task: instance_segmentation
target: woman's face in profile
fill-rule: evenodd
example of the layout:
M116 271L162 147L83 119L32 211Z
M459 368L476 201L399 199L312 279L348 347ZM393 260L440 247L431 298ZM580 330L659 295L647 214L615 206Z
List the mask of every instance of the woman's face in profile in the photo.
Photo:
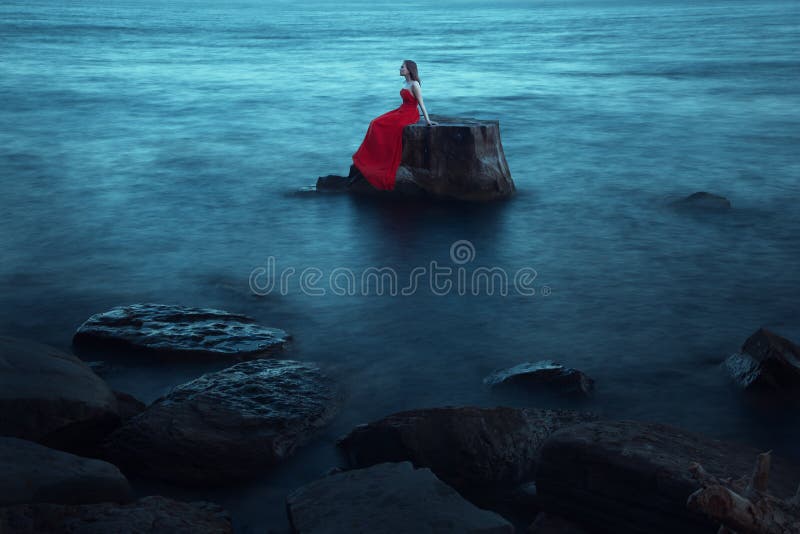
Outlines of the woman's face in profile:
M400 75L406 76L404 75L408 74L408 71L404 62L401 64L400 71Z

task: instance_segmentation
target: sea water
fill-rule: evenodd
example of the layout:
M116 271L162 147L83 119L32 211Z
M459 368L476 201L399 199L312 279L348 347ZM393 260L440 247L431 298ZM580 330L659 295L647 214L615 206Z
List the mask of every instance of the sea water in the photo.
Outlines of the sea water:
M90 315L127 303L152 302L207 306L248 314L264 324L284 328L295 337L286 357L317 362L340 380L348 395L341 415L324 433L278 469L252 483L219 490L183 490L136 480L137 492L219 501L231 511L238 531L286 530L285 495L340 462L332 442L355 425L404 409L447 405L575 407L613 418L663 422L799 458L800 421L794 410L754 401L733 387L721 364L760 325L795 325L800 299L800 184L800 4L794 1L624 2L282 2L6 1L0 5L0 247L0 332L43 341L68 351L73 330ZM321 174L345 174L372 118L401 104L399 66L405 58L418 62L425 105L433 115L499 120L504 151L519 193L510 201L488 205L381 201L304 192ZM549 358L582 370L597 381L594 398L582 403L525 392L490 393L480 382L491 370ZM104 377L114 386L149 402L200 372L198 368L112 362ZM669 204L698 190L723 195L734 205L730 211L680 211ZM471 276L481 267L506 276L506 288L476 284ZM335 272L369 284L343 292ZM269 269L288 284L267 289ZM435 268L450 269L435 285L428 274ZM429 273L411 283L415 269Z

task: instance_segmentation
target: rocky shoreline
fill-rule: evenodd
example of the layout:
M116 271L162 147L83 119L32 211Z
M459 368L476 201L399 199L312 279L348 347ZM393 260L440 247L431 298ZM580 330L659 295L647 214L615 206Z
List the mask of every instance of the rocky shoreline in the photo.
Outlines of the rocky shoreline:
M124 392L113 391L87 364L76 357L32 341L0 336L0 532L233 532L231 517L217 503L189 503L158 495L135 498L128 475L193 487L230 487L269 472L327 427L346 406L344 394L334 378L314 363L279 359L290 336L280 329L257 325L252 319L225 311L158 304L135 304L93 316L75 333L75 347L89 345L107 351L110 361L119 346L144 358L218 358L232 365L187 381L147 406ZM287 516L294 533L352 532L520 532L519 525L534 533L714 533L722 524L739 526L738 532L800 532L800 496L794 494L800 482L800 467L776 456L745 485L734 482L750 472L758 450L653 422L602 420L590 412L531 408L444 406L395 413L355 427L335 443L343 459L328 475L286 494ZM719 368L744 388L793 403L800 389L800 350L783 329L760 328ZM570 395L590 396L594 381L577 370L548 361L522 364L489 375L484 386L513 382L515 387L548 388ZM779 510L782 516L745 530L730 507L723 513L713 499L702 500L701 492L715 490L747 502L748 509ZM784 530L769 530L769 521L782 521Z

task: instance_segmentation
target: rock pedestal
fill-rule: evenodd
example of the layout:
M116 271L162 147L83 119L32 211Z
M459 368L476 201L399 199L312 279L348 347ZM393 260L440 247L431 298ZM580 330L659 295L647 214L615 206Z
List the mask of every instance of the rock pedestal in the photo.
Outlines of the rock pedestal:
M506 198L514 194L515 186L506 161L500 137L499 121L437 116L431 116L438 125L429 127L422 121L405 127L403 134L403 151L401 165L397 171L395 189L387 194L406 196L429 196L471 201L488 201ZM352 167L349 177L328 176L318 178L317 191L346 191L354 193L387 193L375 189Z

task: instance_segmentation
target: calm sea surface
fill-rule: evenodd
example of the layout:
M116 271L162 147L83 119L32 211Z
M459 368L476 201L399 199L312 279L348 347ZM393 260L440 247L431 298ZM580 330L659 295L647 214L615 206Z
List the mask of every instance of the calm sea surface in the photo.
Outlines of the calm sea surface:
M239 532L284 531L286 492L318 477L338 461L332 441L355 425L403 409L454 404L576 407L556 397L487 392L480 380L495 368L550 358L583 370L598 381L595 397L577 406L606 416L666 422L799 458L800 418L793 410L756 403L733 388L719 364L761 325L796 325L800 306L800 2L509 3L378 2L24 2L7 0L0 5L0 247L0 332L40 340L68 350L73 330L90 315L129 302L162 302L215 307L245 313L295 335L288 357L318 362L341 380L349 396L342 414L325 433L275 472L253 484L213 491L188 491L137 481L138 491L217 500L231 510ZM520 194L509 202L485 206L383 202L301 192L320 175L346 172L371 118L400 105L400 62L417 60L429 113L499 120L506 156ZM454 268L450 292L422 281L411 295L334 294L328 281L336 268L361 276L370 267L392 269L403 288L414 270L433 263ZM148 402L198 373L198 369L127 363L112 366L106 380ZM534 296L524 295L510 282L508 295L459 294L456 275L496 266L512 278L519 269L535 269ZM681 213L669 207L669 201L703 190L729 197L735 209L725 213ZM272 257L277 275L296 269L285 290L255 295L248 282L253 269L266 268ZM300 286L299 273L317 268L325 295L314 296Z

